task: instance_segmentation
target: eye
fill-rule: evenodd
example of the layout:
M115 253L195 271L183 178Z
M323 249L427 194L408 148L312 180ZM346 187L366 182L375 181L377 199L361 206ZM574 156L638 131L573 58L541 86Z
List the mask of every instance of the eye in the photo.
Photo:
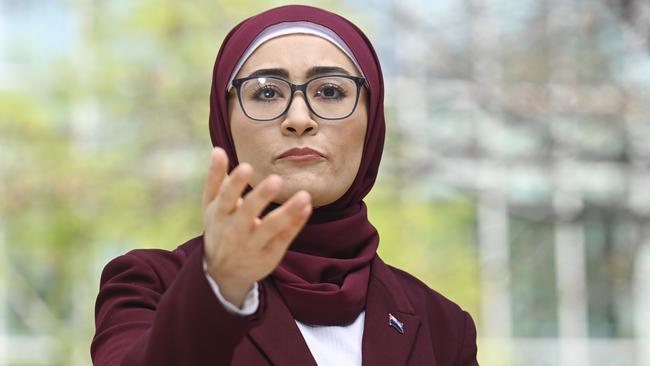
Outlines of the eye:
M255 90L252 97L256 100L269 102L281 97L280 92L273 87L269 85L261 86Z
M331 84L322 84L318 89L316 93L316 97L320 97L324 99L329 99L336 100L341 99L346 96L345 92L339 85Z

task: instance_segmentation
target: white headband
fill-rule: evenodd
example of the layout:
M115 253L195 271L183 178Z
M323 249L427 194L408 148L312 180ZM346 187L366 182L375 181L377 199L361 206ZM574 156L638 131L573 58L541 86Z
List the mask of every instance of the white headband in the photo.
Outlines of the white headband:
M330 29L321 25L310 22L302 21L297 22L286 22L273 25L267 28L256 37L246 50L236 65L230 78L227 85L227 91L230 91L232 87L232 82L239 71L245 62L256 49L265 42L269 40L283 35L300 33L301 34L309 34L318 36L332 43L344 52L352 61L363 77L363 73L356 59L347 45L337 34Z

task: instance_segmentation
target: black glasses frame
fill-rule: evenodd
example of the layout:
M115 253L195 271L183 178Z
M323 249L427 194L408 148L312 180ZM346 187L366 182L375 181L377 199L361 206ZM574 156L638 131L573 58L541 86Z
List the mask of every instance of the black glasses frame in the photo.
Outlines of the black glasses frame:
M310 112L322 119L327 120L338 120L348 118L356 109L360 94L361 87L366 84L366 79L362 77L351 76L347 75L324 75L309 80L303 84L294 84L289 81L282 78L270 76L251 76L232 80L232 86L236 88L239 103L242 110L247 117L256 121L272 121L286 114L292 103L294 95L296 91L301 91L305 97L304 98ZM307 96L307 85L316 80L330 77L343 77L354 81L356 85L356 93L355 102L351 112L347 116L332 118L324 117L314 111ZM260 78L275 79L287 83L290 87L290 98L284 111L272 118L264 119L254 118L249 115L243 105L240 89L244 82Z

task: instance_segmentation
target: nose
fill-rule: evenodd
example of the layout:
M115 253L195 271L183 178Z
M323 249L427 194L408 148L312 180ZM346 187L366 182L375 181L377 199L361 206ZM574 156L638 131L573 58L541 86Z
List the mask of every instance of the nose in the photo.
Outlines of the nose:
M294 96L288 111L287 112L284 120L281 125L283 134L286 135L294 135L298 136L307 135L314 135L318 130L318 124L314 120L306 102L303 92L297 92Z

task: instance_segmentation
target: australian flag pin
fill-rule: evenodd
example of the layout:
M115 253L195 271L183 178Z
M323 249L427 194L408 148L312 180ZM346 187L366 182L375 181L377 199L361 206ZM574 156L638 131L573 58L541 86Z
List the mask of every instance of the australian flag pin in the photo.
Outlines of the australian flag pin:
M400 334L404 334L404 326L403 322L399 321L396 317L389 313L389 326L390 326L396 329Z

